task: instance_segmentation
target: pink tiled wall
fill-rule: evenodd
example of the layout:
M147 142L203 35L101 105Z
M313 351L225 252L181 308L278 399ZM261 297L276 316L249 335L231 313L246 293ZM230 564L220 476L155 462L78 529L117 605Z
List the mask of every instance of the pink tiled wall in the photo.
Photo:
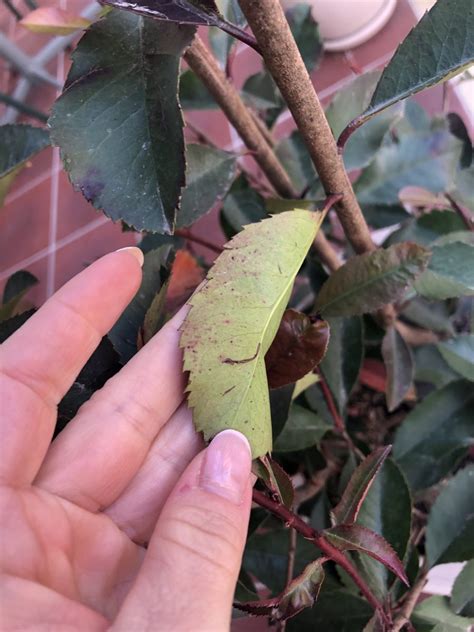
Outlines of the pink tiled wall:
M56 289L96 258L113 249L134 243L136 239L132 233L123 233L120 228L91 207L80 194L74 191L61 167L58 150L49 149L38 155L17 179L0 213L0 289L10 274L19 269L28 269L41 280L31 297L38 305ZM326 103L340 87L351 80L355 72L363 72L384 66L416 20L407 0L399 0L393 17L384 29L369 42L346 53L327 53L314 75L314 83L322 100ZM222 147L242 150L241 144L221 113L195 112L187 115L192 124ZM31 34L18 26L2 4L0 11L0 28L27 53L33 54L48 42L48 37ZM240 46L232 67L235 82L239 87L247 76L259 68L259 60L254 52ZM56 96L54 88L42 85L30 91L27 104L47 112ZM213 212L201 219L192 230L221 244L223 239L217 220L217 213ZM440 87L425 93L420 99L431 112L441 111L444 93ZM49 64L48 71L62 81L69 67L69 56L67 51ZM0 91L11 92L17 79L4 62L0 60ZM294 127L290 115L285 115L277 125L276 136L282 136ZM86 4L81 0L59 0L58 6L77 12ZM460 111L460 105L452 94L449 108ZM56 0L40 0L39 5L49 5ZM210 255L210 251L200 250L200 254ZM0 104L0 117L4 108Z

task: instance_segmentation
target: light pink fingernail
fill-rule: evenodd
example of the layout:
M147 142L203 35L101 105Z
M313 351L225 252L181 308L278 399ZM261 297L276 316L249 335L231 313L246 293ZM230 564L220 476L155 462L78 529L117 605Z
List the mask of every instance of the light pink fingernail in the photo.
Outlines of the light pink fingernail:
M126 252L135 258L139 263L141 267L143 267L144 259L144 255L141 249L137 247L131 246L130 247L126 247L118 249L116 252Z
M206 450L204 457L199 479L199 486L207 491L223 497L237 505L241 503L249 482L249 477L251 470L251 451L249 443L245 436L236 430L225 430L216 436Z

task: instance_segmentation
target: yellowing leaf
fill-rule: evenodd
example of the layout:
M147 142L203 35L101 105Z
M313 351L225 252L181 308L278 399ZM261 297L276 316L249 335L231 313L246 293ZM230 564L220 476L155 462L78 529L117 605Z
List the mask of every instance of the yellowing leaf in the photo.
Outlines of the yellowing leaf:
M79 30L85 30L90 26L91 22L84 18L58 8L52 7L41 7L31 12L23 18L20 22L22 26L33 32L39 33L59 35L66 35L71 34Z
M324 214L294 209L246 227L230 241L211 269L204 285L190 300L191 309L182 328L181 345L184 350L184 370L189 372L189 401L197 430L203 432L206 439L227 428L233 428L245 434L250 442L254 459L272 450L272 439L269 396L264 357L277 331L291 292L295 277L322 222Z

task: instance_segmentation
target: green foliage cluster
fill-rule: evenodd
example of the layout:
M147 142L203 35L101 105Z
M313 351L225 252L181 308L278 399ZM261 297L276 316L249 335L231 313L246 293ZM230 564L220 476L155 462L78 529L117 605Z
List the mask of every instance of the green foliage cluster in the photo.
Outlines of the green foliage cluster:
M288 618L287 630L365 631L390 629L399 616L408 616L417 630L468 630L474 617L474 473L471 448L474 436L474 171L472 146L462 120L455 114L430 117L411 96L465 69L474 60L474 11L471 0L439 0L401 45L384 71L360 75L338 92L326 109L327 120L344 150L345 170L356 173L354 189L370 229L383 231L380 248L355 257L341 238L339 223L323 209L325 192L299 131L274 141L274 150L300 196L298 200L280 200L249 165L249 159L214 146L201 135L199 144L185 144L182 112L218 108L206 85L189 69L181 71L181 59L200 24L209 25L209 44L221 65L230 71L236 36L258 49L245 27L245 19L236 0L157 3L156 20L141 13L140 3L128 6L111 0L112 10L88 29L75 49L69 77L49 120L50 141L58 147L73 186L108 217L141 234L145 260L142 286L130 305L89 361L60 405L58 432L84 402L128 361L176 309L169 296L177 259L193 243L189 228L219 203L220 223L230 241L209 271L205 285L190 300L192 307L183 329L184 368L190 372L189 397L197 429L210 438L226 426L242 430L252 443L259 490L280 516L294 515L297 527L296 545L286 526L259 508L254 510L236 598L239 608L279 621ZM50 142L46 130L20 125L0 127L0 197L22 165ZM269 133L287 108L274 79L265 68L247 79L240 94ZM8 281L0 308L0 341L16 330L33 312L23 298L36 279L22 271ZM433 597L405 613L404 607L431 567L448 562L467 562L449 598ZM309 8L300 4L287 17L309 73L315 71L324 49ZM321 264L312 245L319 229L346 261L334 272ZM376 310L392 303L398 318L384 329ZM362 584L383 607L374 615ZM341 553L355 571L356 577L338 562ZM266 586L268 599L259 601L260 586ZM318 558L318 541L326 557Z

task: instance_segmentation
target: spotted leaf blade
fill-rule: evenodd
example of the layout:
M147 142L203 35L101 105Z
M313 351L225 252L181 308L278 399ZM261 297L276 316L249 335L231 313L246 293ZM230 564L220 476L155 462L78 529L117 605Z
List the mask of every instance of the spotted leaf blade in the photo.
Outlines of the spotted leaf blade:
M275 336L292 290L295 277L323 220L323 214L298 210L283 213L247 227L230 241L211 269L204 285L190 300L191 309L182 327L181 345L184 350L184 370L189 372L189 405L193 410L195 427L209 439L222 430L230 428L243 432L249 440L254 458L264 455L272 449L272 438L269 396L264 357Z

